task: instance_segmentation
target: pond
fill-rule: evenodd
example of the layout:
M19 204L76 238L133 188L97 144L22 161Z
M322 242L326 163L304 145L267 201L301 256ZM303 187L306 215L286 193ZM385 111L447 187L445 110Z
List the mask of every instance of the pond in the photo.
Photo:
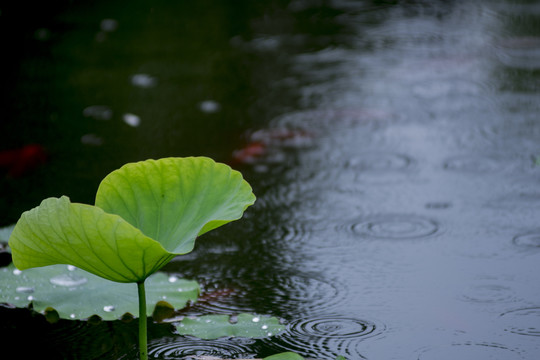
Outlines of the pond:
M161 1L151 2L66 1L39 5L31 10L15 4L1 6L2 41L8 58L2 87L0 226L8 226L46 197L66 195L76 202L93 203L98 184L106 174L127 162L171 156L209 156L241 171L259 198L242 219L201 237L193 253L175 258L164 270L172 275L199 281L204 299L186 312L192 314L252 312L282 318L287 330L271 338L201 340L172 334L166 324L151 324L148 349L151 359L184 359L201 354L226 358L257 358L289 350L308 358L331 359L343 354L347 359L423 360L470 359L534 360L540 357L540 118L540 5L534 1L351 1ZM18 359L46 354L55 359L132 359L137 350L137 325L118 321L95 324L67 320L51 325L38 314L0 305L2 345L24 340Z

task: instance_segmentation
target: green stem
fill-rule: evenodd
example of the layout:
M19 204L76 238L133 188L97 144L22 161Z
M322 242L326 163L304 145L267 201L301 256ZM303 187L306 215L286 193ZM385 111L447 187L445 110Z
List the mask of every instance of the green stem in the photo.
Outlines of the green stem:
M139 305L139 342L140 356L140 360L148 360L147 341L147 325L146 302L144 280L137 282Z

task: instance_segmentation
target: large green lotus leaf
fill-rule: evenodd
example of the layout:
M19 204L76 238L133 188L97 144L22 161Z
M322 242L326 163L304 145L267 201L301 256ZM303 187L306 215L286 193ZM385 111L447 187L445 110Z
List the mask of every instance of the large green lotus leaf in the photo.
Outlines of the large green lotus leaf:
M175 255L168 252L156 241L146 236L139 230L117 215L107 213L98 207L70 202L64 195L60 198L46 198L37 208L24 212L14 228L9 241L15 266L22 270L30 268L58 264L70 264L107 279L118 282L135 282L143 280L168 262Z
M272 317L266 317L246 313L238 315L235 319L228 315L207 315L193 318L189 317L184 318L176 327L178 332L182 335L192 335L199 338L206 339L215 339L221 337L233 337L260 338L272 336L284 330L285 326L280 323L279 319Z
M17 269L12 264L6 267L0 268L0 303L5 303L20 307L27 307L30 303L35 311L42 312L51 308L55 310L61 318L70 319L86 319L96 314L105 320L114 320L119 318L126 312L138 317L138 300L136 288L136 284L122 284L111 282L72 266L60 265L54 265L41 268L21 271ZM152 313L155 306L159 301L165 301L177 309L185 307L189 301L196 301L199 293L199 285L194 281L174 278L174 282L169 281L168 274L157 272L146 279L145 286L147 297L147 313Z
M119 215L146 235L158 241L171 253L184 254L192 250L197 236L241 217L246 208L254 203L255 197L250 186L238 171L233 170L228 166L205 157L189 157L185 158L166 158L127 164L112 172L103 179L98 189L96 197L96 206L101 207L107 212Z

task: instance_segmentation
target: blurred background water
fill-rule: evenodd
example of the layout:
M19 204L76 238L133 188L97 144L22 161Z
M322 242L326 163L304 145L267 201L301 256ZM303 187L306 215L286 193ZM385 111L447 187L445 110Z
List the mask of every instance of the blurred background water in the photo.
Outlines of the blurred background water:
M168 273L200 281L206 299L187 311L192 314L253 312L281 317L288 326L284 333L264 340L224 339L205 341L173 334L168 327L153 323L150 330L150 358L181 359L200 354L229 358L253 358L291 350L309 358L332 359L341 354L350 359L418 360L473 359L536 360L540 355L540 189L538 185L540 174L540 4L535 1L354 1L350 0L188 1L64 1L29 6L23 3L1 5L0 19L4 61L0 131L0 226L8 226L46 197L66 195L76 202L93 203L98 184L106 174L127 162L170 156L209 156L242 171L259 199L241 220L201 237L193 253L174 259L165 269ZM20 349L21 357L39 352L60 359L132 359L136 353L136 325L112 322L93 325L68 320L52 325L28 311L2 307L2 345L24 338L29 348Z

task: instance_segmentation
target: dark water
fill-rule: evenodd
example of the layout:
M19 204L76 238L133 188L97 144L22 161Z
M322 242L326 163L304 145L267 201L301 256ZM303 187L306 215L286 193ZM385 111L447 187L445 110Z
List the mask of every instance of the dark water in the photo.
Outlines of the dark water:
M165 269L172 274L198 280L210 297L189 311L194 314L253 312L282 317L288 326L284 334L264 340L228 339L206 341L174 335L166 324L152 324L149 345L152 359L178 359L205 354L228 358L259 357L290 350L312 358L331 359L340 354L350 359L418 360L475 359L533 360L540 358L540 85L540 5L534 1L307 1L229 2L210 0L193 2L60 2L28 15L28 9L3 7L0 18L11 66L5 73L2 120L0 124L1 148L13 149L37 142L48 153L47 161L19 175L2 178L1 225L14 223L22 211L37 205L43 197L66 194L74 201L91 203L101 177L126 162L168 156L207 155L241 169L259 199L242 220L203 236L192 254L176 259ZM67 359L131 359L136 353L136 324L63 321L52 326L29 311L1 308L3 345L24 337L29 345L20 355L45 354Z

